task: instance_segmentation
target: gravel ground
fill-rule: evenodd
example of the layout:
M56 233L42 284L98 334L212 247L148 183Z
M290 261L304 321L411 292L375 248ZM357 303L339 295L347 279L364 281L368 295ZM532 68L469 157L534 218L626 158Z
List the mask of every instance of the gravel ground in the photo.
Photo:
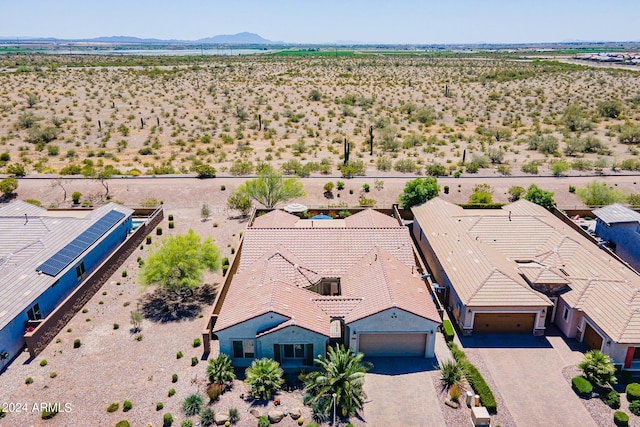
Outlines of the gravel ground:
M461 406L458 408L452 408L444 403L449 399L449 392L442 387L439 377L439 373L437 370L431 373L432 376L433 386L438 396L439 405L444 419L447 426L463 426L469 424L471 419L471 410L464 404L465 400L465 390L470 390L470 388L466 382L461 387L462 389L460 398Z
M613 420L613 415L616 410L612 409L604 403L598 398L592 398L590 399L580 399L583 404L590 414L593 419L599 427L615 427ZM624 392L620 394L621 407L617 410L623 411L629 415L629 426L634 427L640 427L640 417L632 414L629 411L629 403ZM572 377L580 376L581 374L577 367L572 365L564 368L562 372L564 378L570 385Z

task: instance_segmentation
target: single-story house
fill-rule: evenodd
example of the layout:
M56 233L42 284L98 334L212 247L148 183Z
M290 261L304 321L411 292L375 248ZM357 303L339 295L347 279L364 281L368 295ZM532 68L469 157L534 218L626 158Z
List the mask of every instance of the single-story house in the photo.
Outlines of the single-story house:
M390 216L368 209L344 219L306 220L279 210L274 210L256 218L244 233L239 265L229 287L213 329L222 353L230 355L235 366L248 366L254 358L268 357L280 362L285 369L312 365L314 358L325 354L328 345L340 343L368 356L433 357L436 331L441 321L428 288L418 272L409 231Z
M600 248L585 236L558 217L538 205L522 200L504 206L500 209L466 209L438 198L412 208L415 217L414 234L436 280L450 291L447 303L463 333L516 332L542 334L548 324L555 323L566 336L584 342L587 348L600 350L610 355L616 363L627 369L640 369L640 277L635 272Z
M132 228L132 210L112 202L94 210L50 211L21 201L17 201L0 207L0 355L0 369L18 354L25 345L24 335L28 328L43 320L103 261L125 240Z
M622 259L637 271L640 271L640 214L634 210L619 204L614 204L593 210L593 213L596 217L595 235L608 242L608 246Z

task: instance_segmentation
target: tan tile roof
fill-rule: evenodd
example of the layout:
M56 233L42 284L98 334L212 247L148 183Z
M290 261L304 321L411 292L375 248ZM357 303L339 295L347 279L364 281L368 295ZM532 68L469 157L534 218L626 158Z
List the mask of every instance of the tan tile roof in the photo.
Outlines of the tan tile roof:
M476 297L473 291L485 286L485 275L494 267L509 278L493 277L496 281L487 295L494 304L518 303L517 298L505 292L504 286L519 290L510 279L515 279L514 272L519 272L542 283L568 283L569 291L562 294L562 298L574 308L581 310L613 340L624 343L640 343L640 277L624 265L599 248L561 220L540 206L523 200L505 206L500 210L466 210L437 198L413 209L416 218L460 295L464 301L473 301ZM511 210L511 222L507 217ZM517 261L528 261L519 265Z
M245 231L239 268L231 283L213 331L219 331L272 311L283 316L288 320L262 333L269 333L294 324L301 327L329 336L331 317L341 317L349 322L395 307L439 323L440 319L427 287L417 273L410 237L407 228L396 225L386 228L387 221L366 212L363 216L370 226L372 217L381 227L367 228L295 228L276 228L250 227ZM306 289L321 279L332 277L341 279L342 296L323 296ZM274 222L268 217L264 223Z
M347 272L344 278L343 293L344 297L363 297L363 302L355 306L345 318L345 322L349 323L391 308L398 308L429 320L440 323L440 318L431 299L431 295L415 269L404 264L380 247L375 247Z
M397 227L401 227L396 219L377 211L373 209L366 209L344 219L346 227L355 228L364 228Z
M411 244L411 239L406 228L400 227L392 228L364 229L338 228L296 228L286 229L248 228L244 234L242 254L238 271L243 271L275 246L280 245L285 247L299 259L300 263L326 277L339 276L344 273L376 245L383 248L407 265L415 265L414 257Z
M291 214L279 209L275 209L263 215L256 217L252 225L253 228L286 228L293 227L299 219L299 217L295 215Z

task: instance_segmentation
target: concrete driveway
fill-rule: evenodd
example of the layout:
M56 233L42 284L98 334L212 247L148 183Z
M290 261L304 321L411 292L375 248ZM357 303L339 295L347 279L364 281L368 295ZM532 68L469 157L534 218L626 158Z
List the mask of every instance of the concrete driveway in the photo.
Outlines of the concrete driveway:
M364 417L368 425L375 427L380 426L391 426L440 427L445 425L433 384L431 374L435 369L436 359L406 358L371 358L367 360L374 364L374 368L366 375L364 388L368 398L364 406Z
M583 356L582 352L571 348L559 334L552 331L550 335L543 337L535 337L527 335L478 335L468 338L461 338L465 348L474 348L479 351L509 410L516 424L520 427L533 426L596 427L595 423L562 374L564 366L577 364Z

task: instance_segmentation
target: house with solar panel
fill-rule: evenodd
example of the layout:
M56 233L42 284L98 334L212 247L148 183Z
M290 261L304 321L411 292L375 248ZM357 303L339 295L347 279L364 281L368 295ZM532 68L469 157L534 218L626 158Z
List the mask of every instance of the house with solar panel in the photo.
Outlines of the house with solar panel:
M93 210L78 210L52 211L18 201L0 207L0 358L0 369L20 352L25 344L24 334L45 319L77 288L90 273L106 259L125 240L132 229L132 210L112 202Z

